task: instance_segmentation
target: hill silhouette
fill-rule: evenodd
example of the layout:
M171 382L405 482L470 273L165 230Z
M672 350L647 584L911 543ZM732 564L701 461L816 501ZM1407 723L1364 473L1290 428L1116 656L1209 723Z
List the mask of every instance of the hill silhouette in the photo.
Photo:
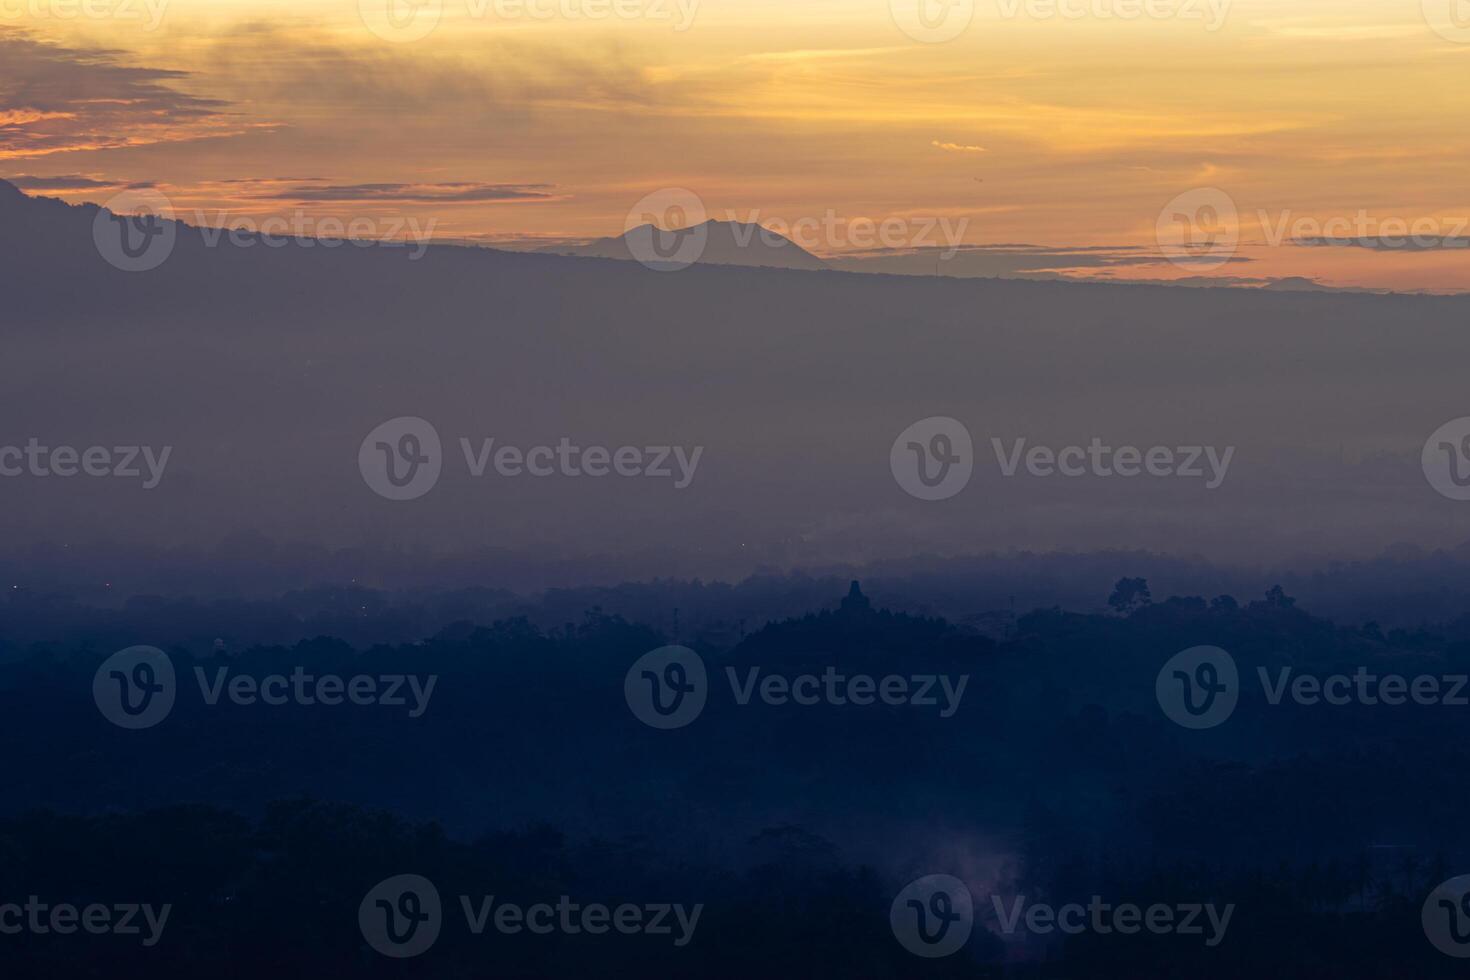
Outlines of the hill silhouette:
M814 270L829 268L825 262L782 235L755 224L711 219L701 225L666 231L651 224L632 229L620 236L600 239L582 246L561 246L545 250L557 254L643 261L658 267L661 258L674 254L684 240L695 237L699 240L695 262L714 265Z
M1419 454L1436 426L1467 413L1458 365L1470 354L1466 298L942 279L699 264L672 274L633 262L447 246L413 248L224 235L177 223L171 253L153 270L130 273L105 259L94 237L102 211L28 196L0 185L0 254L9 377L0 406L13 434L0 444L173 448L166 476L154 490L116 479L0 479L0 525L21 570L53 562L80 580L126 589L132 575L172 568L176 583L228 541L233 562L294 553L322 555L332 581L407 573L404 551L421 555L439 584L476 584L512 568L518 589L672 576L740 578L754 571L991 552L1137 549L1239 564L1373 556L1400 542L1432 550L1470 538L1470 512L1427 487ZM1093 437L1114 446L1235 447L1229 478L1212 491L1193 479L1005 475L996 455L1087 444ZM522 450L541 445L703 449L693 480L473 475L470 466L487 439ZM962 421L974 439L975 471L965 491L937 505L908 496L892 474L889 448L908 425L937 414ZM407 415L431 422L441 438L443 473L422 499L393 503L369 489L357 464L359 447L377 425Z
M101 961L118 977L337 975L369 968L353 912L376 881L408 871L428 877L446 896L496 894L508 901L652 899L706 904L704 931L685 949L506 936L478 945L447 931L424 976L565 974L748 976L767 952L750 953L750 936L774 937L809 977L912 977L912 959L892 940L887 907L905 881L940 868L964 876L981 911L994 895L1043 901L1232 902L1238 913L1219 948L1159 935L1002 936L995 918L982 911L966 953L941 963L936 976L1060 978L1170 976L1233 980L1247 974L1358 978L1456 976L1457 964L1424 941L1419 909L1431 887L1464 869L1467 849L1455 818L1465 801L1463 723L1452 706L1271 702L1263 687L1248 686L1228 722L1203 733L1176 726L1159 708L1154 679L1171 654L1207 638L1233 652L1243 676L1286 668L1314 677L1357 664L1376 676L1463 674L1470 659L1464 628L1407 631L1333 625L1273 587L1261 600L1168 596L1123 615L1038 610L1019 616L1014 637L999 644L964 636L946 653L947 622L890 612L855 588L807 614L772 622L729 651L700 647L712 681L708 708L689 727L670 732L644 726L624 702L623 676L643 653L671 639L653 628L595 611L552 631L517 620L460 624L414 641L356 647L331 637L196 656L171 650L183 684L170 714L155 727L120 736L85 695L107 653L91 645L36 644L21 661L0 664L0 735L14 746L0 812L0 882L10 893L173 904L175 917L159 955L86 936L19 935L7 943L7 964L27 975L58 966L70 977ZM417 720L390 706L209 703L191 675L255 678L299 669L318 677L410 672L440 679L432 702ZM935 672L969 680L948 717L925 703L735 701L725 668L793 678L826 664L842 674L902 677ZM280 968L281 949L303 970Z

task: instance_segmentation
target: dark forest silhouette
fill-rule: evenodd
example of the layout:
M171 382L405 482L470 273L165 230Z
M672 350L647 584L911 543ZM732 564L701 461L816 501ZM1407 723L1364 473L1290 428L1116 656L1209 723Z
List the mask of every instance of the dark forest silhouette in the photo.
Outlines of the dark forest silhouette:
M825 609L756 627L729 646L693 641L712 669L756 663L771 669L965 673L972 677L962 710L946 720L903 707L739 706L718 698L689 729L658 733L636 722L621 699L622 673L668 635L595 609L563 627L541 630L523 619L453 625L417 643L356 647L324 636L292 645L174 656L180 670L434 673L442 685L431 710L418 720L379 710L209 705L183 697L167 721L145 732L110 732L86 693L107 648L35 646L0 671L0 733L12 747L0 840L0 892L174 903L168 941L149 951L102 936L71 942L29 935L10 945L18 966L68 975L163 977L351 974L373 976L745 976L761 971L810 976L1235 977L1251 973L1313 977L1451 976L1456 964L1426 943L1417 918L1426 893L1470 860L1457 819L1467 800L1463 708L1270 705L1255 694L1218 730L1191 733L1169 723L1153 700L1153 675L1175 651L1203 642L1229 649L1245 674L1258 666L1448 674L1470 671L1470 642L1436 632L1339 626L1311 615L1280 588L1258 598L1149 597L1147 582L1123 578L1113 592L1119 612L1084 614L1044 608L1018 616L1006 638L877 607L857 588ZM1059 902L1105 893L1118 899L1234 902L1239 907L1227 941L1212 950L1170 936L1094 936L1010 946L987 923L956 958L916 961L892 941L885 909L899 883L946 860L989 849L996 861L995 888ZM569 892L610 902L650 894L707 905L705 925L688 948L672 949L643 937L446 937L426 956L404 963L380 962L356 930L355 903L373 882L408 869L436 880L444 890L536 900Z

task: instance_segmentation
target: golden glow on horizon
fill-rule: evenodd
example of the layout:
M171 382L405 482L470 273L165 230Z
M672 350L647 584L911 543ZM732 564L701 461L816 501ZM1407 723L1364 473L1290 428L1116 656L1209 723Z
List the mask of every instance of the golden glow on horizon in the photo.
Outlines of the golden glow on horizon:
M967 218L966 242L1151 246L1160 207L1190 187L1222 187L1239 203L1243 240L1256 241L1279 213L1322 220L1366 211L1375 221L1436 219L1446 236L1470 209L1462 172L1470 147L1470 24L1460 39L1430 29L1417 0L1346 5L1315 0L1235 0L1217 31L1204 25L1224 0L1155 0L1166 7L1200 12L1202 19L1044 16L1049 0L979 0L970 26L948 43L916 42L897 26L886 0L601 0L666 13L666 19L498 16L495 10L553 10L574 0L441 0L436 28L424 39L394 44L366 28L357 1L97 0L138 16L64 19L52 13L70 0L0 0L0 176L79 177L94 184L43 190L73 200L106 198L106 186L154 180L182 207L239 216L303 209L328 215L432 214L438 237L592 237L619 233L632 202L661 187L691 187L716 217ZM1270 249L1270 256L1217 275L1313 275L1328 281L1470 287L1469 252L1389 256L1363 249ZM1146 0L1059 0L1065 10L1126 10Z

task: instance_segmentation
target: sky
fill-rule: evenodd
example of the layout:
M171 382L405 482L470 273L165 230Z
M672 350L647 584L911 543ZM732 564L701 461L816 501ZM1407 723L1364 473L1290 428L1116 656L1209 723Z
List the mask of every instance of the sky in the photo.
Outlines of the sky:
M527 246L618 234L644 216L672 225L691 210L668 212L671 188L709 217L807 229L802 245L827 257L887 248L1028 244L1043 254L1096 250L1088 263L1046 262L1051 272L1120 278L1218 277L1253 282L1298 275L1334 285L1443 290L1470 288L1470 2L1458 0L835 0L0 0L0 173L30 192L103 203L116 194L158 193L185 221L247 227L270 216L308 231L324 220L368 220L389 237L409 218L436 238ZM878 241L863 231L885 221L894 233Z

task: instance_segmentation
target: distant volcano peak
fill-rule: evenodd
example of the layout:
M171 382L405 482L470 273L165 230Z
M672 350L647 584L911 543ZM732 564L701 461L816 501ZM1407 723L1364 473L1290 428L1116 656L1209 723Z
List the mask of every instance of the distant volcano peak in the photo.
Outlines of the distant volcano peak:
M547 250L561 254L640 261L652 265L666 264L673 265L706 264L810 270L823 270L829 268L824 261L785 237L758 224L710 219L704 222L677 229L662 229L652 223L636 227L617 237L600 239L584 245L555 247Z

